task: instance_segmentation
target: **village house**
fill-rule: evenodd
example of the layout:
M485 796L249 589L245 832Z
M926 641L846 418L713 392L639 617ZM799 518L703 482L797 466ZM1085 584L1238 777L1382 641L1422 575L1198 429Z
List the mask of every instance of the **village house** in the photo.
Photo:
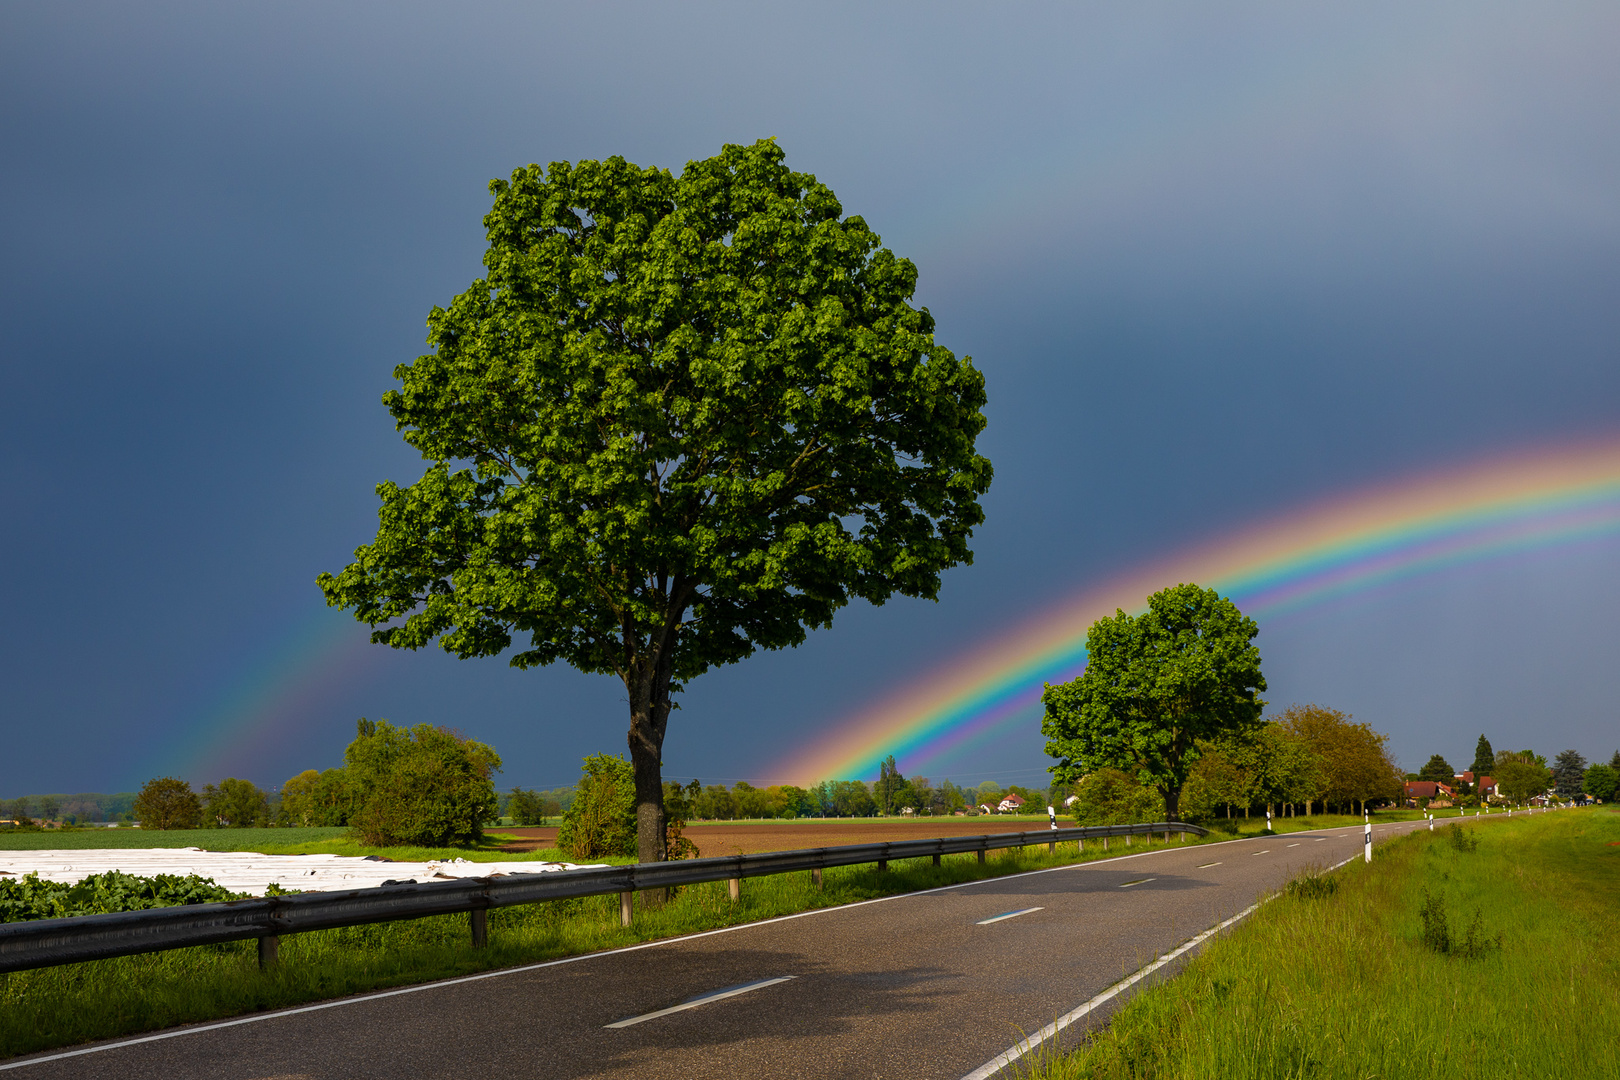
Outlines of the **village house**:
M1451 807L1454 790L1451 786L1439 781L1420 781L1407 781L1404 786L1404 796L1408 806L1417 806L1419 800L1428 800L1430 806L1443 807Z
M1025 800L1016 794L1008 794L998 805L998 811L1002 813L1016 813L1020 811L1024 805Z

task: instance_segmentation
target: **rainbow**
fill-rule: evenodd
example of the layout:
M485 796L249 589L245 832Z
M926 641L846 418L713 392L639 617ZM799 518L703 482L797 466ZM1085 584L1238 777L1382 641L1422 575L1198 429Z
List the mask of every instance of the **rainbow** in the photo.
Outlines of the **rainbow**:
M379 649L369 644L369 632L344 613L311 604L311 610L284 633L274 647L256 654L252 660L230 671L225 685L208 695L184 716L175 733L151 751L128 776L135 786L154 776L175 775L199 785L216 782L228 775L243 776L261 783L277 783L285 778L259 775L266 760L276 760L276 746L305 734L311 724L334 720L323 705L343 686L351 684L377 665Z
M1168 585L1190 581L1218 589L1258 621L1451 568L1620 534L1620 439L1512 455L1418 476L1332 498L1132 570L1080 593L879 699L769 771L800 783L876 776L880 760L893 753L903 774L920 771L1013 723L1032 723L1044 683L1070 680L1085 669L1087 630L1096 619L1119 610L1144 611L1147 596Z

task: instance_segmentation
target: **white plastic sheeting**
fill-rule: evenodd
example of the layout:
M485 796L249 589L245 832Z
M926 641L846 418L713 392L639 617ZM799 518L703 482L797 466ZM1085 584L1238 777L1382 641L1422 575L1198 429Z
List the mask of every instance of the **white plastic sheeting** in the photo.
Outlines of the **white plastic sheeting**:
M579 864L534 861L474 862L462 859L424 862L397 862L330 854L268 855L250 852L210 852L195 848L150 848L22 851L0 851L0 880L36 873L44 880L69 883L112 870L145 877L161 874L199 875L235 892L262 895L270 883L297 891L331 891L379 886L389 881L418 881L549 872L576 868Z

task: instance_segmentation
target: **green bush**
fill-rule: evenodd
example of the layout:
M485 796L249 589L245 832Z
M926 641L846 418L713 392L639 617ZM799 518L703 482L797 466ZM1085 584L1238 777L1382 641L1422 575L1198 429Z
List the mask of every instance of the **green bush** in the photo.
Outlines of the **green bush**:
M619 757L601 754L584 758L583 774L574 800L564 817L557 845L575 859L590 859L608 856L632 856L636 854L636 806L634 776L631 764Z
M1100 768L1089 774L1074 787L1077 800L1071 810L1078 825L1120 824L1144 821L1163 820L1165 813L1163 801L1156 789L1142 785L1132 776L1114 768Z
M448 730L423 724L405 730L383 721L360 720L357 739L346 749L346 782L360 805L350 822L364 843L375 846L439 846L475 843L482 835L482 823L494 817L498 801L491 775L500 769L500 759L493 749Z

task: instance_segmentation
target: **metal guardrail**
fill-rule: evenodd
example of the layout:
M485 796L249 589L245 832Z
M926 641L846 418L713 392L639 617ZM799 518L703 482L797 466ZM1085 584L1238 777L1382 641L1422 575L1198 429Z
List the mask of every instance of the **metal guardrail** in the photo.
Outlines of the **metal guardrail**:
M635 891L727 880L736 899L743 878L810 870L817 885L825 868L875 863L883 871L891 861L954 854L977 853L981 862L989 850L1094 840L1164 833L1167 842L1172 832L1206 835L1206 829L1179 821L1083 827L852 845L631 865L393 885L338 892L319 892L96 915L0 924L0 973L178 948L258 938L260 964L274 963L280 935L468 911L474 945L486 943L488 908L615 893L621 894L621 917L628 926Z

